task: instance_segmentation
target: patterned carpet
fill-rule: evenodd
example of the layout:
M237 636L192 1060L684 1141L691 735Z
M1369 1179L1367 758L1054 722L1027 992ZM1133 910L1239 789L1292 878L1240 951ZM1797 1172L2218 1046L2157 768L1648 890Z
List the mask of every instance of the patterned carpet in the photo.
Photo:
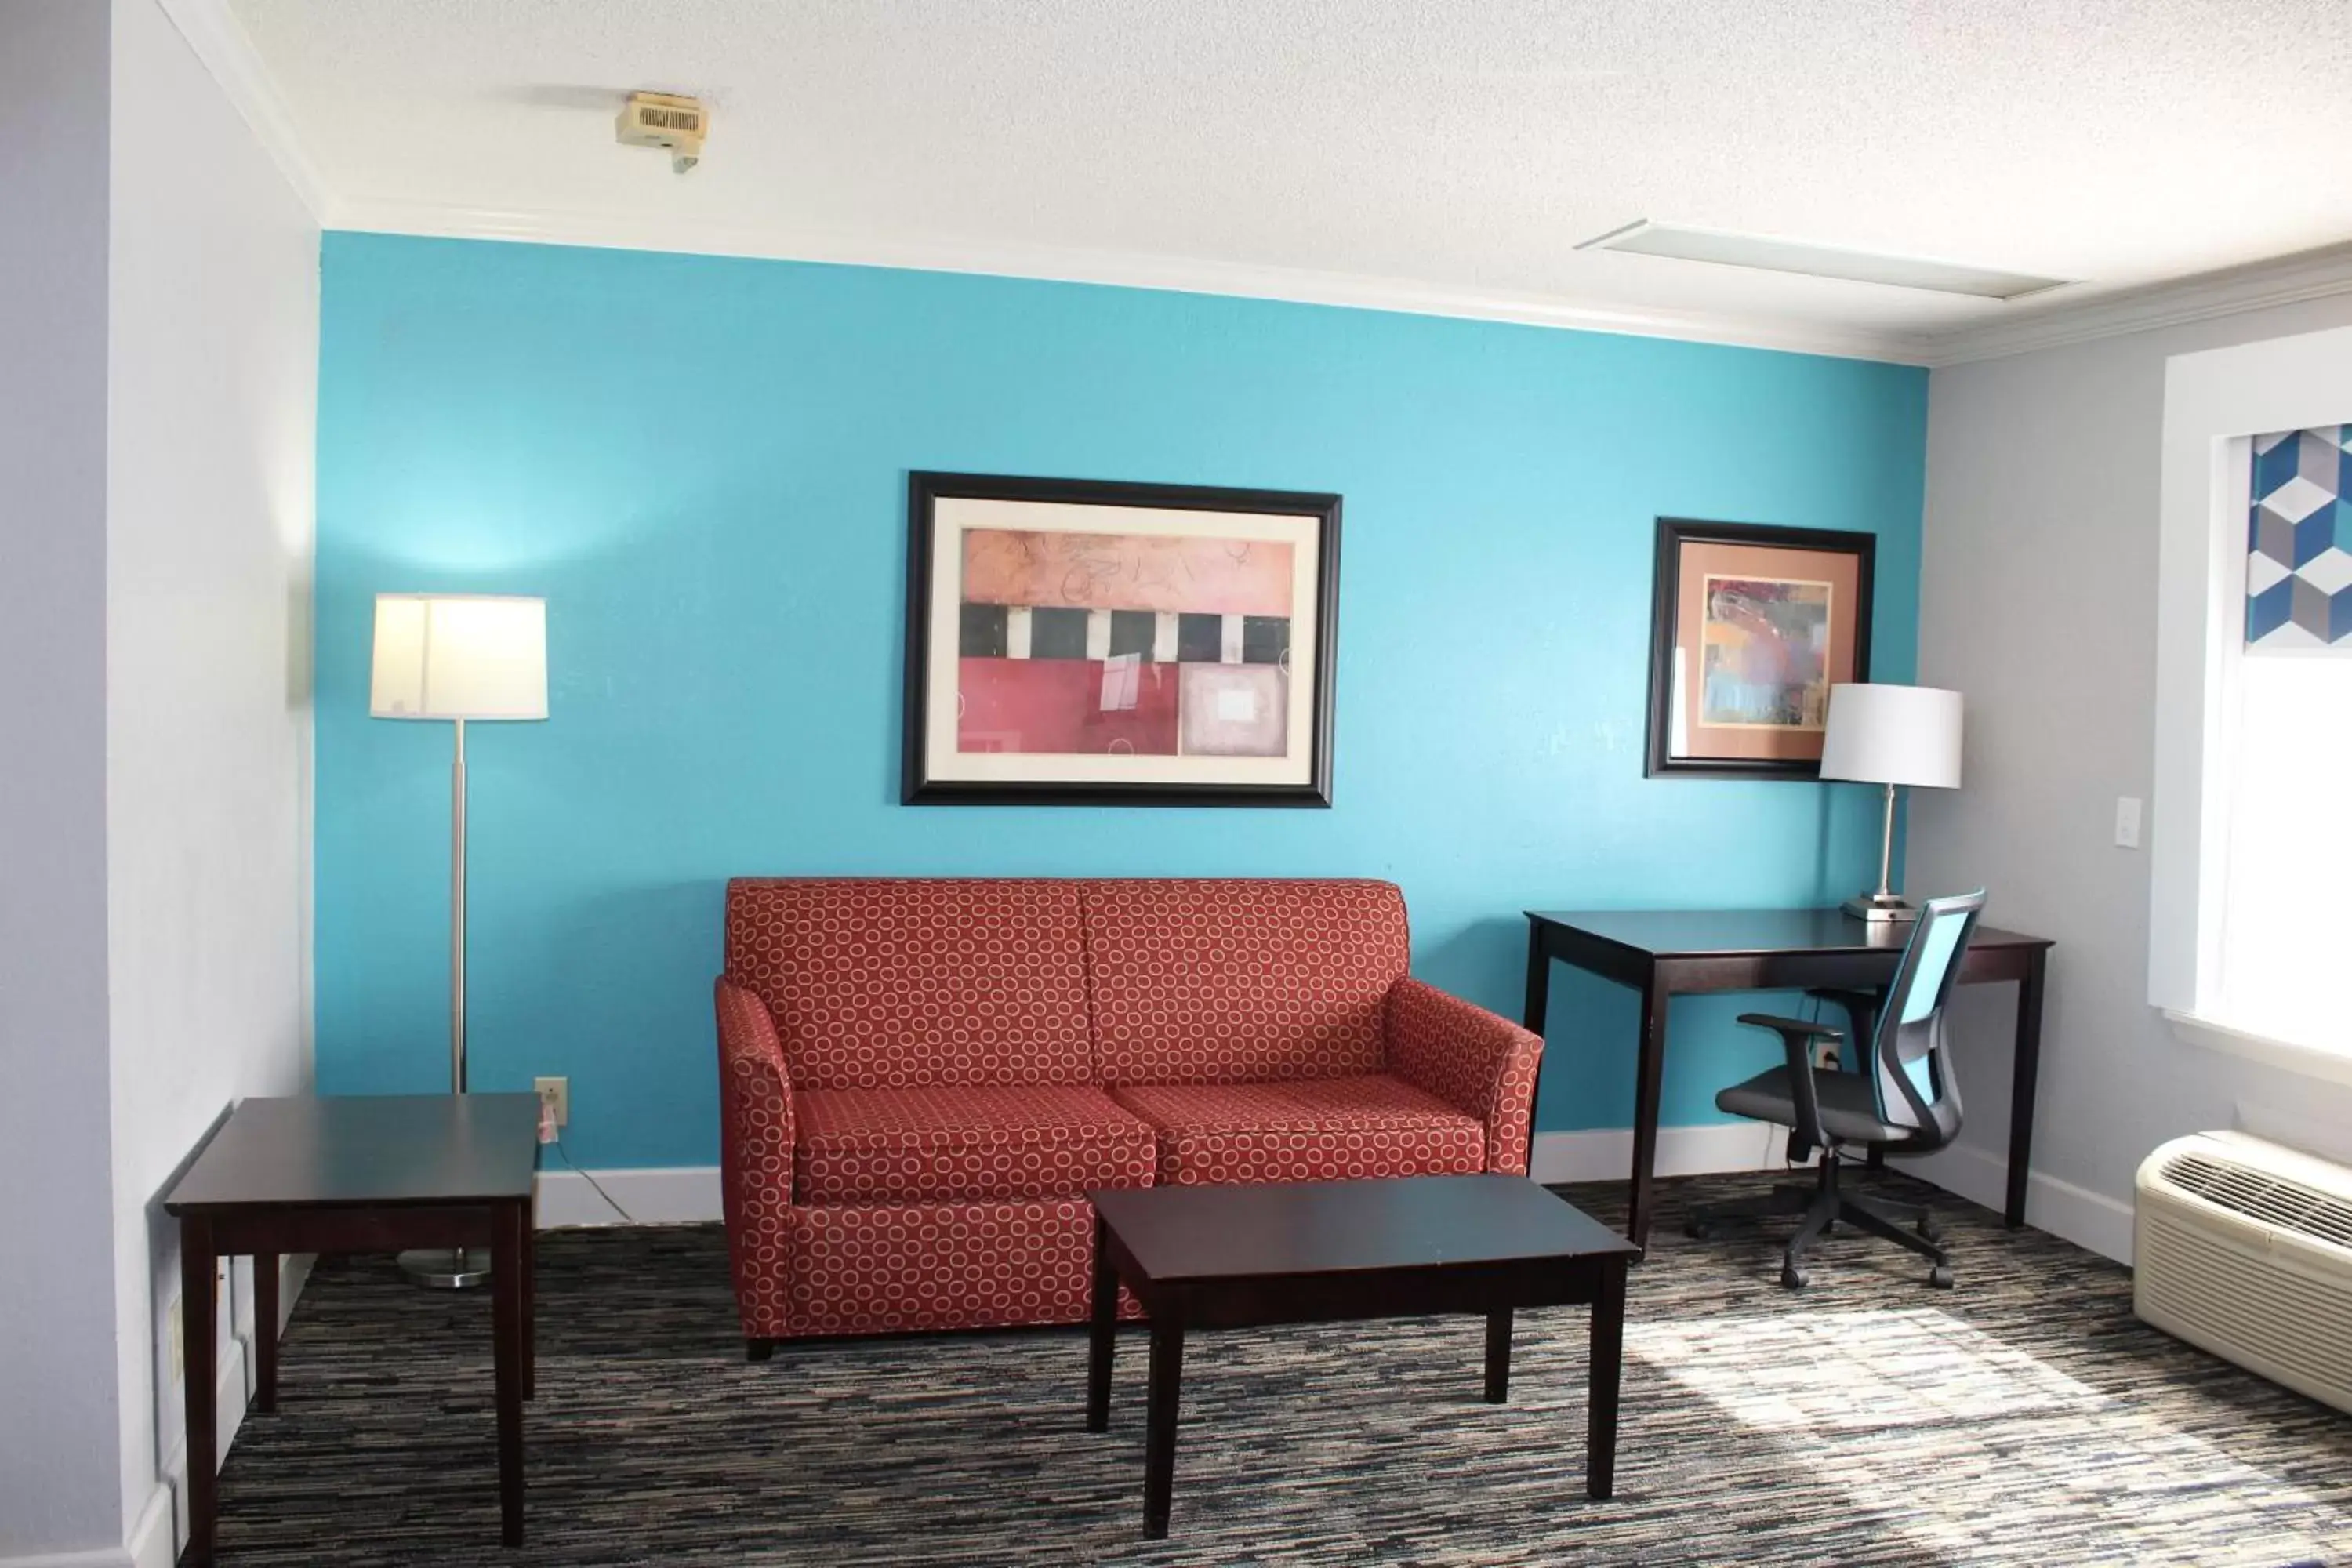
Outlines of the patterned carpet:
M1584 1313L1579 1309L1522 1314L1509 1405L1480 1402L1481 1322L1450 1319L1196 1335L1188 1352L1171 1539L1140 1539L1143 1341L1122 1337L1109 1435L1083 1432L1084 1335L1053 1331L787 1346L767 1365L746 1364L733 1324L721 1232L710 1227L551 1233L541 1242L540 1394L527 1418L531 1545L498 1549L487 1300L415 1293L383 1258L321 1260L284 1343L280 1414L247 1420L222 1479L221 1558L228 1566L331 1564L936 1564L2179 1563L2257 1565L2352 1562L2352 1421L2140 1326L2123 1270L2038 1232L2006 1233L1990 1213L1944 1198L1959 1289L1931 1292L1908 1255L1841 1233L1822 1242L1803 1296L1778 1289L1776 1235L1752 1226L1703 1244L1678 1234L1684 1204L1744 1191L1751 1177L1670 1184L1656 1249L1632 1284L1618 1497L1598 1504L1582 1496ZM1614 1188L1571 1191L1603 1218L1618 1218Z

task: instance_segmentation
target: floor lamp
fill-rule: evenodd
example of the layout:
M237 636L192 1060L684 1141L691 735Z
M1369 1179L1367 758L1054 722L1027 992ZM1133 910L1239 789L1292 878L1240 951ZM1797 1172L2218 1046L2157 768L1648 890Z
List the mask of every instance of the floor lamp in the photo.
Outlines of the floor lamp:
M378 719L451 721L454 728L451 810L450 1071L452 1094L467 1092L467 796L466 728L467 721L544 720L547 716L543 599L512 596L385 594L376 597L370 714ZM489 1275L487 1253L461 1248L405 1251L398 1259L404 1272L419 1285L453 1289L478 1287Z

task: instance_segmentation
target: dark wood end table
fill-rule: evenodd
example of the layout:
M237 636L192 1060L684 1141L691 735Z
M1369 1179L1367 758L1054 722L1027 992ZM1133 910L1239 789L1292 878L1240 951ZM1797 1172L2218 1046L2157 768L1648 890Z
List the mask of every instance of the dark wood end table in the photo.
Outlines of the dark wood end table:
M224 1256L250 1255L256 1284L257 1411L272 1412L277 1403L278 1262L284 1253L391 1251L432 1247L487 1248L492 1258L494 1379L503 1543L523 1543L522 1402L532 1394L532 1182L537 1158L538 1100L530 1094L249 1098L216 1130L163 1201L180 1224L190 1534L181 1562L199 1565L213 1562L216 1486L215 1358L217 1259Z
M1150 1316L1145 1479L1145 1535L1164 1538L1169 1529L1179 1393L1185 1334L1193 1330L1470 1312L1486 1317L1485 1396L1492 1404L1507 1400L1514 1309L1591 1303L1587 1488L1591 1498L1607 1499L1613 1489L1626 1265L1639 1248L1556 1195L1518 1176L1469 1175L1246 1186L1157 1187L1090 1193L1097 1213L1087 1429L1108 1431L1118 1285L1125 1282Z

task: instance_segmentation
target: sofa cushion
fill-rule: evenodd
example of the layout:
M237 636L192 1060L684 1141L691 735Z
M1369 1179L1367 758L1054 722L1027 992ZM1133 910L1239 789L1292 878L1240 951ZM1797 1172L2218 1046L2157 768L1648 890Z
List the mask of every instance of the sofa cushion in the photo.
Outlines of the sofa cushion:
M890 1203L1030 1199L1082 1195L1088 1188L1150 1185L1156 1160L1153 1129L1089 1086L1043 1086L812 1090L797 1096L799 1131L794 1160L794 1194L797 1204Z
M1372 881L1245 879L1218 880L1135 879L1089 883L1084 910L1094 986L1096 1068L1104 1083L1225 1083L1367 1074L1381 1069L1383 1004L1390 985L1407 972L1409 946L1402 895L1392 884Z
M1360 1076L1233 1085L1140 1085L1114 1087L1112 1096L1159 1130L1158 1183L1163 1185L1348 1179L1480 1172L1486 1163L1482 1123L1408 1083L1384 1073Z
M762 879L730 882L726 922L726 977L759 994L771 1011L795 1089L912 1089L937 1085L1077 1083L1092 1079L1079 884L1048 879Z

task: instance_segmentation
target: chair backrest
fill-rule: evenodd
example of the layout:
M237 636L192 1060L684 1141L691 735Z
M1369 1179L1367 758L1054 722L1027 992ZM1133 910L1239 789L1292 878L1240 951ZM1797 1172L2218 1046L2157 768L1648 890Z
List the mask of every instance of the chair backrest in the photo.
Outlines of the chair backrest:
M1962 961L1987 899L1984 890L1929 901L1923 906L1880 1012L1871 1056L1879 1117L1885 1123L1913 1129L1912 1146L1932 1148L1948 1143L1958 1132L1961 1117L1960 1093L1946 1037L1946 1005L1958 982Z

